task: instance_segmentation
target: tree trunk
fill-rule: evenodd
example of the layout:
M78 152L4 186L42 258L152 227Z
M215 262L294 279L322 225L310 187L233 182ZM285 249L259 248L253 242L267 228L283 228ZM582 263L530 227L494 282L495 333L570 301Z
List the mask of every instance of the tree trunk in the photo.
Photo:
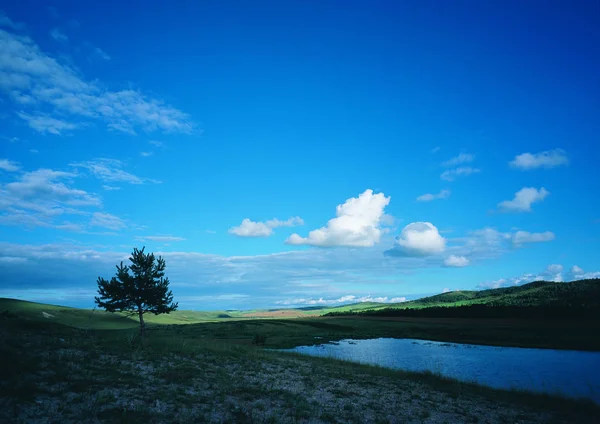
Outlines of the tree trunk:
M141 308L138 311L139 315L140 325L140 334L143 335L145 326L145 323L143 317L143 312Z

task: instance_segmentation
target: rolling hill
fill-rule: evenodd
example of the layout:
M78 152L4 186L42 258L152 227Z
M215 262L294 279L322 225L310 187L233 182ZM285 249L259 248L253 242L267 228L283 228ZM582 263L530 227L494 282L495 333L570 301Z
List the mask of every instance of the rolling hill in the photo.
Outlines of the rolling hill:
M339 310L330 311L327 315L351 315L358 314L388 316L485 317L518 317L522 318L535 317L541 318L548 317L558 317L562 312L565 316L582 318L593 317L600 311L600 279L589 279L564 283L538 281L519 286L478 291L460 291L450 292L398 304L379 306L368 310L356 312Z

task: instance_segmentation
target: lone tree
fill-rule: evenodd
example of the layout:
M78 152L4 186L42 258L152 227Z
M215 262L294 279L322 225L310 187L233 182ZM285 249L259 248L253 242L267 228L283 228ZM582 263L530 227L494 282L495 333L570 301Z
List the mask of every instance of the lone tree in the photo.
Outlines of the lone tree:
M144 254L145 246L140 250L135 247L129 260L133 263L129 266L121 264L116 266L118 274L109 281L101 277L97 279L99 296L95 298L95 304L109 312L126 312L133 315L138 314L140 322L140 332L143 333L145 326L143 314L148 312L156 315L171 312L177 309L178 304L173 302L173 296L169 288L169 278L164 278L165 262L162 257L155 258L154 254Z

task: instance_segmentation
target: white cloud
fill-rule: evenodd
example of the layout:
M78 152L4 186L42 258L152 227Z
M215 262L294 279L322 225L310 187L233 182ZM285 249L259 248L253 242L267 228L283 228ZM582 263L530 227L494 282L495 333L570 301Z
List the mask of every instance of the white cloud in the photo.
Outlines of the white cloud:
M540 233L532 233L525 231L516 231L512 236L512 241L515 246L520 246L527 243L533 243L546 242L551 241L555 239L555 234L549 231L544 232Z
M107 128L132 134L140 130L147 132L155 131L189 133L194 130L194 125L187 114L158 100L131 89L119 90L108 90L100 82L87 80L73 67L56 59L43 51L31 38L0 30L0 90L21 107L28 106L30 110L21 112L17 115L27 121L31 127L38 131L60 134L66 130L85 126L91 121L100 121L105 123ZM97 48L94 55L107 60L109 56ZM50 115L40 112L52 110Z
M280 227L290 227L304 224L303 220L299 217L292 217L287 220L283 221L276 219L269 220L265 222L255 222L245 218L240 225L229 229L229 233L241 237L267 237L273 234L273 229Z
M306 238L294 233L286 240L286 244L295 245L308 245L326 247L339 246L370 247L379 242L382 234L381 226L384 218L384 209L390 203L390 198L381 193L373 194L373 190L367 189L356 198L348 198L344 204L338 205L336 209L336 217L329 220L326 226L309 232Z
M515 197L511 200L503 201L498 204L499 210L507 212L531 212L531 204L542 201L551 193L543 187L538 190L538 189L531 187L525 187L515 193Z
M439 193L435 194L427 193L420 196L418 196L416 200L420 202L426 202L435 200L440 199L445 199L449 197L451 193L450 190L441 190Z
M578 266L577 265L573 265L575 266L572 266L571 271L570 269L571 274L576 275L584 274L584 270Z
M148 144L151 144L155 146L156 147L164 147L164 143L160 141L152 140L148 142L150 143Z
M5 159L0 159L0 170L2 170L8 172L15 172L19 170L20 168L19 164L16 162Z
M210 234L216 234L216 231L208 229L207 230L206 228L205 233Z
M107 191L116 191L121 189L121 188L117 186L103 185L102 184L102 188Z
M531 153L524 153L516 156L513 161L508 163L511 167L523 170L530 170L540 168L554 168L563 165L567 165L569 161L565 151L561 149L554 149L533 154Z
M469 163L475 160L475 156L472 154L464 153L460 153L460 154L442 163L442 166L447 167L453 167L461 164L468 163Z
M79 127L75 124L43 114L32 115L22 112L17 112L17 115L22 119L27 122L30 127L41 134L48 133L56 135L61 135L64 133Z
M153 152L144 151L140 152L140 154L142 157L148 157L153 155Z
M437 228L432 224L428 222L415 222L405 226L396 241L396 249L409 256L427 256L441 253L445 250L446 240L439 233Z
M447 293L453 291L449 288L444 288L442 291L442 293Z
M441 148L438 146L434 147L432 150L431 148L431 153L434 154L438 152L438 150L439 152Z
M61 43L65 43L68 41L68 37L58 28L53 28L50 33L51 37L56 41Z
M463 267L468 266L470 262L469 259L463 256L450 255L449 257L444 260L444 265L448 267Z
M113 230L119 230L127 226L126 225L125 222L118 217L114 215L107 213L99 212L95 212L92 216L90 223L91 226L107 228Z
M167 243L170 242L175 242L187 240L185 238L168 235L163 235L161 236L142 236L134 237L138 240L143 241L150 241Z
M456 178L466 176L480 172L480 169L469 167L459 167L454 169L444 171L440 176L441 179L448 181L454 181Z
M148 182L158 183L158 181L139 177L123 170L124 164L120 160L103 158L100 158L89 161L75 163L71 163L70 166L78 168L82 168L87 170L95 177L104 182L123 182L131 184L141 184Z

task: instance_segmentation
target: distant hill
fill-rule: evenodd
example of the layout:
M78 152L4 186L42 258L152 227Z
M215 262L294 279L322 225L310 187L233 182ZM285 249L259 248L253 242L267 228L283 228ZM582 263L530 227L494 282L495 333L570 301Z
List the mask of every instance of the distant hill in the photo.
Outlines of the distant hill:
M565 283L561 282L538 281L518 286L477 291L454 291L399 304L393 305L405 308L419 308L437 306L463 306L475 304L486 304L492 306L574 306L589 305L600 306L600 279L589 279Z
M348 315L355 314L397 316L517 316L523 317L534 316L542 317L554 315L560 311L564 311L573 316L592 316L596 311L600 312L600 279L589 279L565 283L538 281L518 286L477 291L454 291L403 303L380 306L364 311L355 312L331 310L327 315Z

